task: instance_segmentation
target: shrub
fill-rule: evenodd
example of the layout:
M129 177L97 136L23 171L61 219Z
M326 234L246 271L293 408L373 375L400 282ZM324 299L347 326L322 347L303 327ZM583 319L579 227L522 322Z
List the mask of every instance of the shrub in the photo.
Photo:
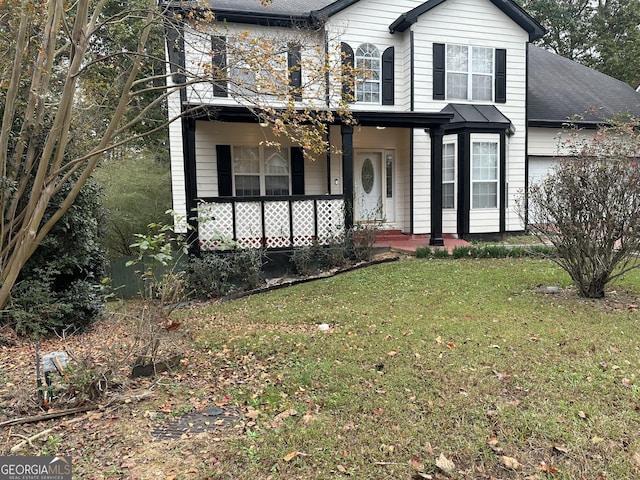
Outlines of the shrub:
M605 287L609 282L632 269L640 267L638 252L640 247L640 169L637 164L640 153L640 133L638 120L602 128L590 140L581 140L577 135L567 137L565 144L570 149L568 157L559 159L553 172L541 182L530 186L527 198L520 201L519 211L521 218L529 223L529 228L538 238L555 246L558 254L552 259L569 274L581 295L590 298L604 297Z
M238 291L254 289L262 283L261 274L264 258L264 251L257 249L238 249L217 253L206 253L199 257L190 258L187 275L187 281L188 287L197 298L215 298L223 296L233 291Z
M81 191L74 203L46 237L21 271L19 279L11 293L11 299L2 315L20 334L41 336L54 331L60 333L65 329L78 330L89 326L104 305L104 293L101 288L101 282L105 274L105 253L99 242L103 232L103 212L99 202L99 190L95 185L87 184ZM64 187L62 192L53 199L47 210L47 217L53 214L68 191L74 185L70 181Z
M467 258L471 256L473 247L469 246L455 246L452 252L452 257L456 259L465 258Z

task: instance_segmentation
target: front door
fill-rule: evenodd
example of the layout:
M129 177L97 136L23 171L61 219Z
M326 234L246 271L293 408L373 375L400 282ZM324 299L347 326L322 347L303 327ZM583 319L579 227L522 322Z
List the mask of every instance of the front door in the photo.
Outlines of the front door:
M358 152L356 156L354 177L355 189L355 208L354 217L356 221L379 221L383 220L383 201L382 152Z

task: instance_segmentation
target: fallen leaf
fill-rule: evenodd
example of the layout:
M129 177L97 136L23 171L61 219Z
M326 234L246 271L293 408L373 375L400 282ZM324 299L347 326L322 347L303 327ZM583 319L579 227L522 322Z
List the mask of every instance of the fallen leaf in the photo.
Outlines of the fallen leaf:
M297 410L293 409L289 409L280 413L274 417L274 422L279 423L283 421L283 420L292 416L296 416L298 414Z
M247 409L247 413L245 413L245 417L250 418L248 419L254 420L258 418L260 414L260 412L252 407L248 407Z
M561 445L553 445L553 452L557 454L562 454L564 455L569 453L569 451L565 446Z
M588 415L583 411L579 411L578 414L579 417L583 419L587 419L588 417Z
M289 462L297 456L298 456L299 452L295 450L294 450L283 457L283 458L285 462Z
M439 337L436 337L435 342L436 340L436 343L440 344L442 343L442 339L441 336L437 336Z
M541 462L537 467L538 470L545 473L554 474L558 472L557 468L554 467L545 463L546 462Z
M501 456L500 459L504 466L510 469L515 470L521 470L522 466L518 460L512 457L506 456Z
M451 349L455 349L456 348L456 344L452 342L448 342L447 345L447 347Z
M425 467L422 461L418 456L414 455L412 455L410 461L409 460L409 465L416 470L421 470Z
M393 357L394 357L398 355L398 352L396 351L391 351L387 353L388 356Z
M455 469L455 464L441 453L435 463L438 468L443 472L448 474L454 471Z

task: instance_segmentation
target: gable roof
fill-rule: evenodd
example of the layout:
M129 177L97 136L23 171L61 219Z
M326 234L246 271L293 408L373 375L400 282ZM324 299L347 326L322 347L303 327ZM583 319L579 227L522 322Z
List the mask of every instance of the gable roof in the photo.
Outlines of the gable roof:
M513 0L490 0L492 3L522 28L529 33L529 40L532 41L542 37L546 33L545 29ZM419 17L437 6L445 2L447 0L428 0L428 1L403 14L389 26L390 33L398 32L402 32L418 21Z
M557 126L578 117L576 123L585 125L602 123L626 113L640 118L640 94L627 84L621 81L539 47L529 44L528 49L528 126Z

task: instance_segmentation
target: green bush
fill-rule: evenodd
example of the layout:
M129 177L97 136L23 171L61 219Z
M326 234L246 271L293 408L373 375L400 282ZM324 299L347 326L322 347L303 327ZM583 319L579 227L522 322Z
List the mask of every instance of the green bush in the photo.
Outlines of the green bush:
M465 258L471 257L472 253L473 247L469 246L455 246L452 252L452 257L456 259Z
M188 288L196 298L217 298L234 291L250 290L256 288L262 283L261 274L264 258L263 250L256 249L237 249L218 253L206 253L199 257L193 257L189 263L187 275Z
M48 234L24 267L11 293L11 300L2 314L3 320L13 326L18 334L40 336L53 332L60 332L66 329L79 330L89 326L104 305L104 293L101 288L101 282L105 274L105 253L99 242L103 232L103 213L99 201L99 190L95 185L87 184L81 191L73 205ZM53 199L47 210L47 218L58 208L60 203L73 184L69 182L64 187L61 193Z

